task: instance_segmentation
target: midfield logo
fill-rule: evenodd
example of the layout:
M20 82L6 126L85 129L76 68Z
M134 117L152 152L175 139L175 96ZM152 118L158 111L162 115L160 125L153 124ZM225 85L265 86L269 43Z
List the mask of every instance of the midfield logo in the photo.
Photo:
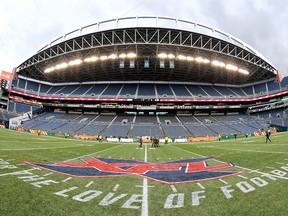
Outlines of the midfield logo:
M103 178L119 176L132 176L130 175L138 176L167 184L176 184L193 182L216 179L242 173L242 171L223 171L219 169L232 168L234 164L228 163L223 163L218 165L208 166L206 162L213 159L216 157L209 157L194 159L189 159L158 163L150 163L133 160L129 160L105 158L97 158L91 157L91 160L80 160L83 162L81 163L59 162L51 164L43 164L27 162L25 160L25 163L44 169L66 175L81 178Z

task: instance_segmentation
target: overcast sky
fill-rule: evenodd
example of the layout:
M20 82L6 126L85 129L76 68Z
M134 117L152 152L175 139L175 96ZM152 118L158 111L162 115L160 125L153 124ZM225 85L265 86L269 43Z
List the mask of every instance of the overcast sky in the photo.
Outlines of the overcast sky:
M119 17L143 15L174 17L199 22L217 28L237 37L257 50L264 56L287 77L288 59L288 3L284 0L0 0L0 70L5 70L10 71L36 52L40 48L56 37L75 29L95 22Z

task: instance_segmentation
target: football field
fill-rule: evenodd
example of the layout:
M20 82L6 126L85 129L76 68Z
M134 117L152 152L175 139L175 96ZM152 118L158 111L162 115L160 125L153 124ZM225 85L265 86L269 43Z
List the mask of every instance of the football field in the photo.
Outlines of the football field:
M272 142L265 143L265 136L230 140L202 142L161 144L159 148L154 148L149 144L145 144L139 149L139 143L110 143L104 142L75 140L46 136L39 136L29 133L0 129L0 215L70 215L158 215L225 215L229 216L244 215L267 215L284 216L288 215L288 133L279 133L271 136Z

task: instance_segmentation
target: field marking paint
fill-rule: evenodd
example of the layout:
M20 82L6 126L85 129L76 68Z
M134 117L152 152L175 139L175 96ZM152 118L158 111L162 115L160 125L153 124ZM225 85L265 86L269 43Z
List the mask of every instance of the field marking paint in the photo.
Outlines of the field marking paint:
M229 184L227 182L222 179L218 179L218 180L226 185Z
M90 182L86 185L85 186L86 188L91 186L94 182L95 181L92 181Z
M173 185L171 185L171 188L174 193L177 193L177 190L175 186Z
M116 192L120 185L118 184L117 183L113 189L114 192Z
M276 162L276 164L284 165L285 163L280 162ZM8 161L8 160L7 159L7 161Z
M247 177L240 175L237 176L244 179L249 179Z
M72 179L72 177L69 177L63 180L62 181L62 182L66 182Z
M12 174L23 172L21 173L26 172L27 172L35 170L40 170L40 168L38 168L34 167L34 168L26 170L22 170L8 173L0 174L0 178L1 176L14 175Z
M141 216L148 216L148 188L148 183L146 178L143 178L143 190L142 201ZM144 162L147 162L147 144L145 144L145 151L144 158Z
M197 183L197 184L203 191L205 188L201 183Z
M271 169L276 169L274 167L266 166L264 167Z
M44 176L45 177L50 175L54 173L48 173L42 176Z

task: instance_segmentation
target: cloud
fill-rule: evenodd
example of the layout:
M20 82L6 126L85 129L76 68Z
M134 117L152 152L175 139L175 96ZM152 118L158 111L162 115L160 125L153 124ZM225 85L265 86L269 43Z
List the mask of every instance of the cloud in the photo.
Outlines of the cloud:
M273 0L273 2L266 0L223 0L219 1L211 0L126 0L119 1L111 0L87 0L83 1L79 0L51 0L47 1L29 0L0 0L0 70L11 70L13 66L17 66L43 46L53 39L77 28L99 21L124 16L129 16L146 15L175 17L194 21L209 25L232 34L248 44L260 52L278 68L283 72L286 72L287 64L285 59L288 55L288 32L286 23L288 19L288 3L281 0Z

